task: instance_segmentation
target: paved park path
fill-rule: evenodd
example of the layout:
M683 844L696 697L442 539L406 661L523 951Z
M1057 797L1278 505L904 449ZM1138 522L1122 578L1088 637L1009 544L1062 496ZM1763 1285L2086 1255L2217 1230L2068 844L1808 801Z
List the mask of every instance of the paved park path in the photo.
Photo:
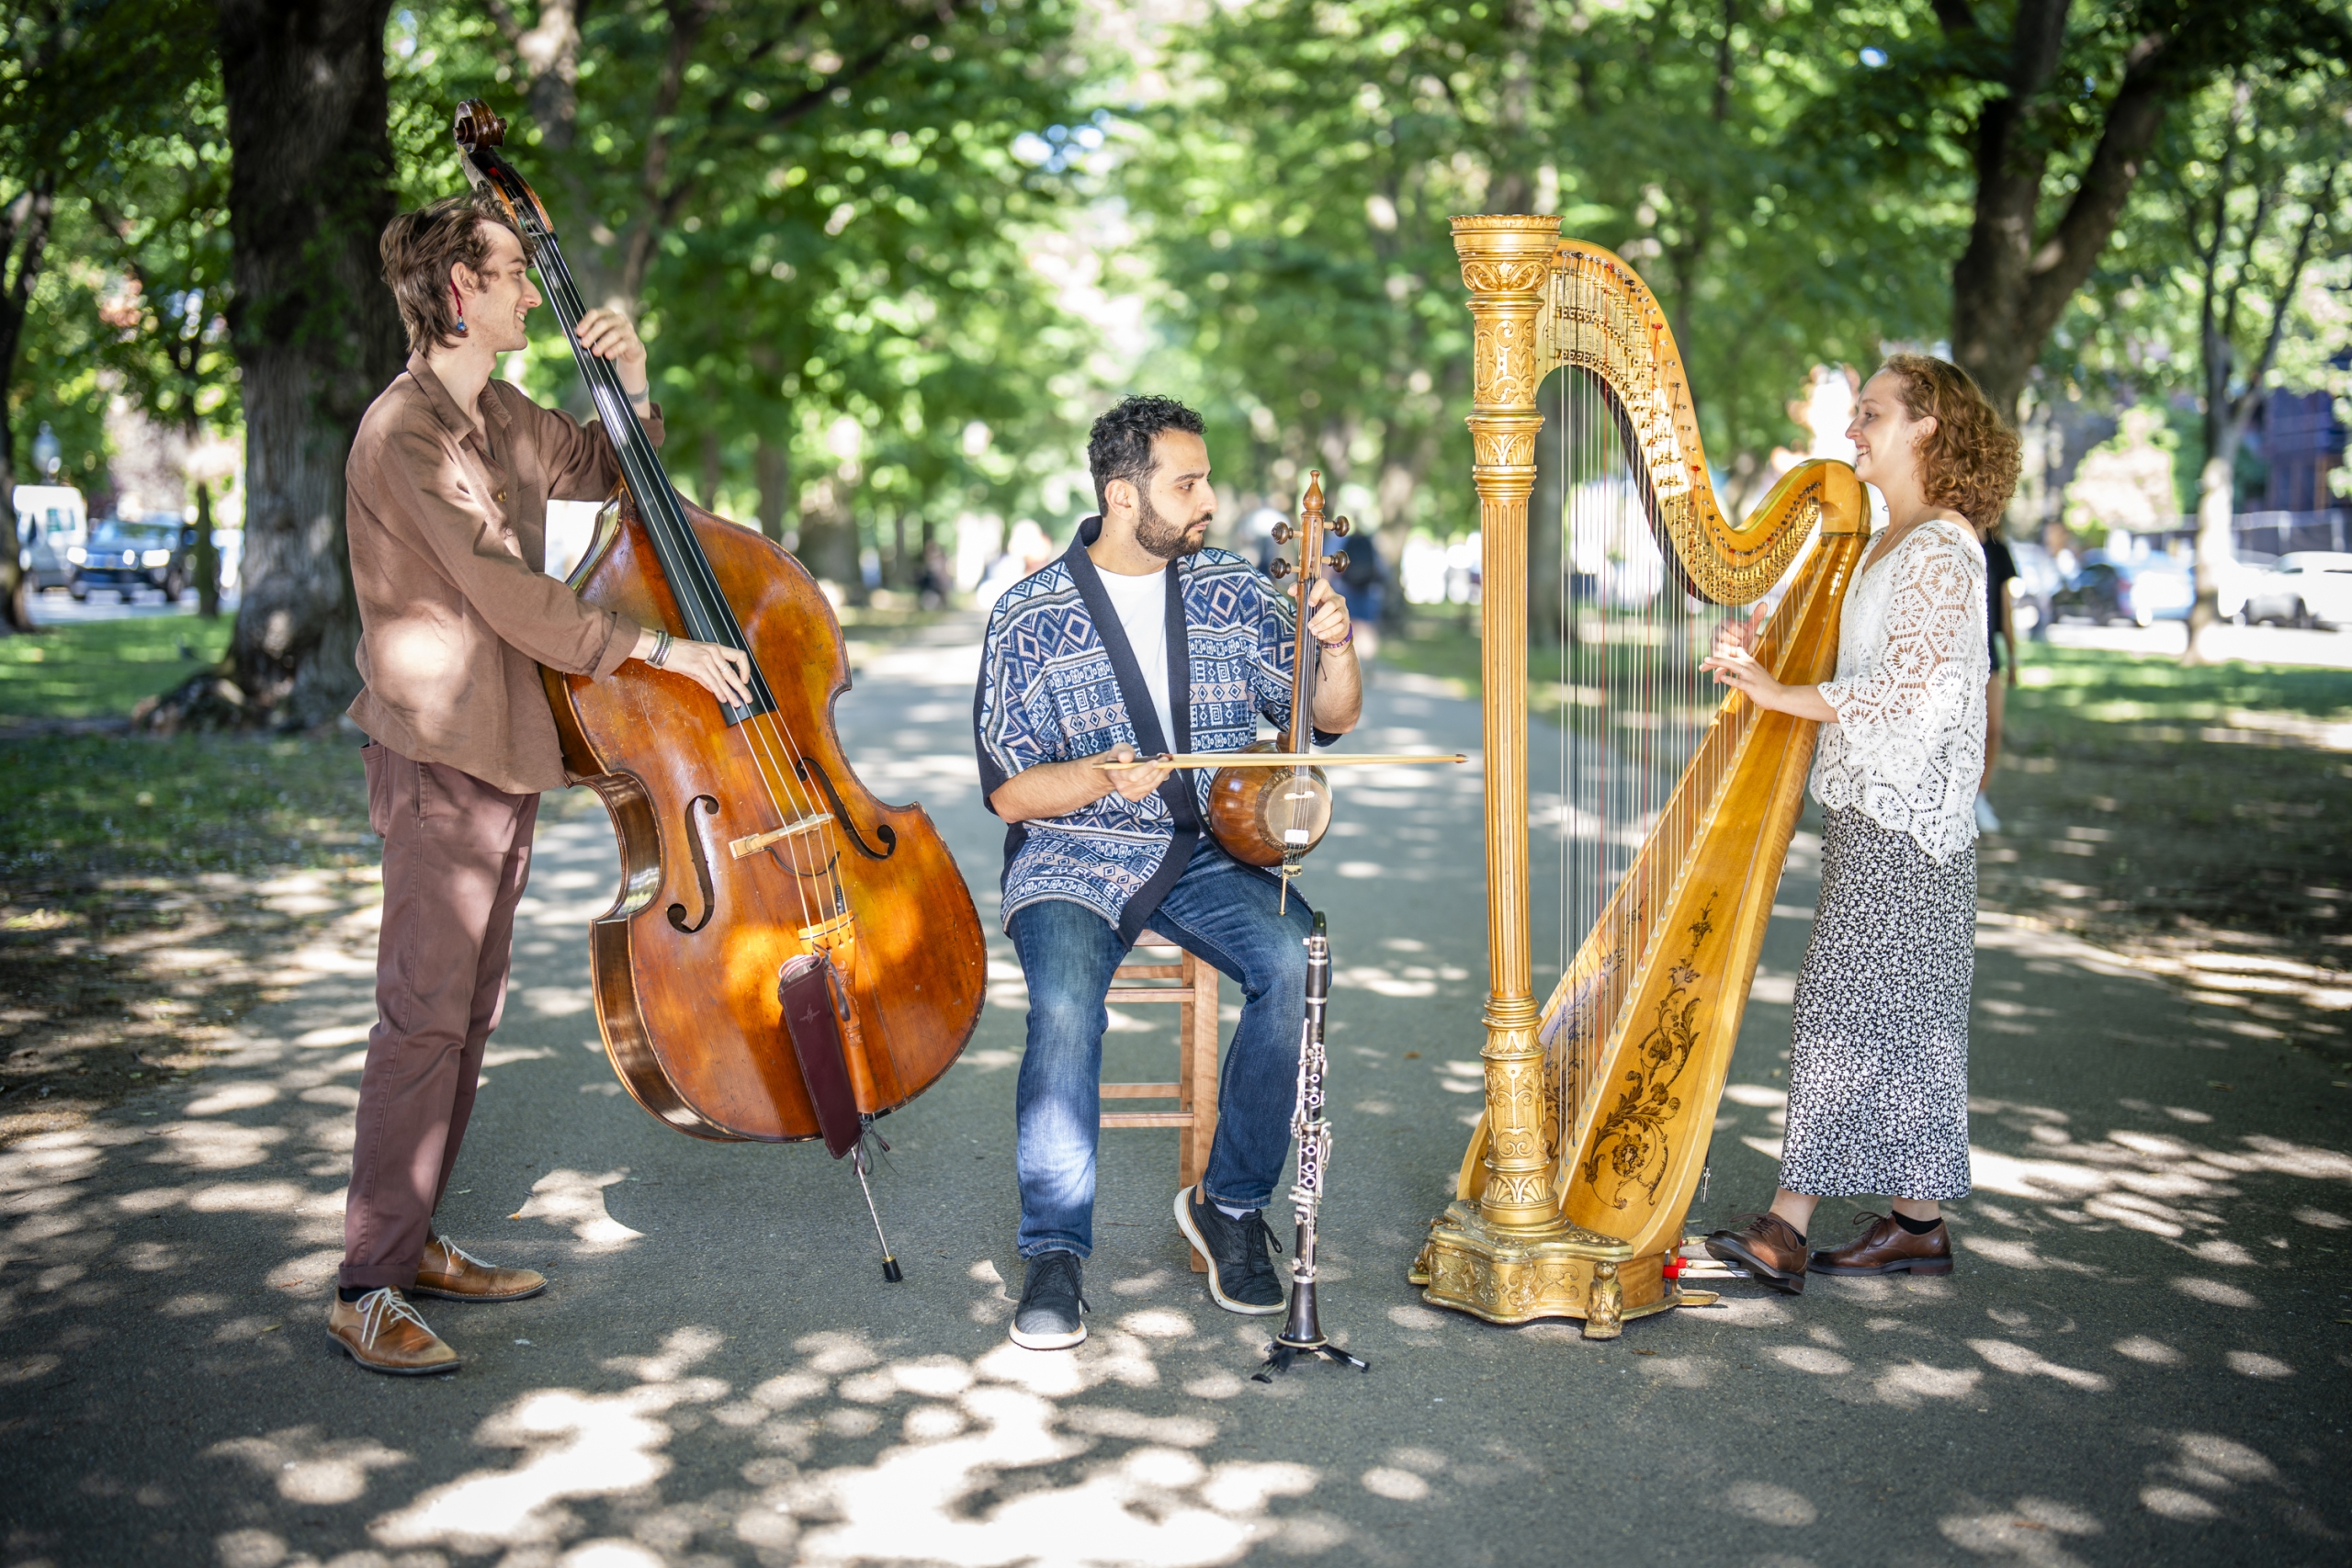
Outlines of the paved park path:
M447 1380L370 1377L332 1352L322 1333L369 1002L374 908L355 901L316 946L289 957L297 995L250 1017L217 1065L88 1124L0 1150L0 1565L169 1565L1053 1564L1723 1562L2337 1563L2351 1559L2352 1096L2317 1060L2282 1049L2240 993L2189 992L2069 940L1992 923L1981 927L1974 1058L1976 1195L1956 1211L1962 1268L1945 1280L1820 1281L1794 1303L1736 1285L1724 1305L1641 1321L1607 1345L1557 1324L1506 1331L1424 1307L1403 1276L1425 1222L1441 1209L1476 1106L1485 934L1476 767L1344 778L1339 823L1306 885L1333 920L1336 1158L1327 1223L1326 1319L1373 1367L1365 1376L1314 1366L1268 1386L1249 1381L1269 1327L1212 1308L1169 1221L1175 1134L1130 1131L1105 1138L1091 1343L1073 1355L1031 1355L1003 1339L1017 1288L1010 1111L1023 1026L1020 978L993 919L999 829L978 805L967 743L970 626L868 652L842 716L853 756L880 795L927 802L977 888L991 938L990 1006L963 1063L885 1127L896 1149L877 1184L908 1279L881 1282L854 1180L815 1148L709 1145L666 1132L620 1094L596 1044L581 932L614 886L611 837L592 803L550 811L520 930L516 981L443 1225L464 1247L554 1277L544 1298L505 1307L425 1303L468 1365ZM1793 855L1718 1125L1706 1224L1759 1202L1772 1186L1791 989L1814 899L1814 839ZM1393 676L1374 688L1363 746L1476 748L1475 706ZM1122 1015L1110 1042L1120 1077L1163 1076L1168 1024ZM1834 1239L1850 1206L1829 1201L1815 1224ZM328 911L347 889L288 890Z

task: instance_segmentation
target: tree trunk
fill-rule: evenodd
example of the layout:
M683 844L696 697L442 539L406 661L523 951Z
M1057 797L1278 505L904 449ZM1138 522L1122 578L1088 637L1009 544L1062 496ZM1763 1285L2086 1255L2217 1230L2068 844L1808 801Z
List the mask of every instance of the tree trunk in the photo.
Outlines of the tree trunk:
M7 418L13 377L30 294L40 269L53 211L50 177L41 175L0 214L0 489L13 490L15 479L13 429ZM29 633L37 629L31 614L31 580L21 565L23 544L17 532L14 504L0 505L0 633Z
M865 603L865 593L860 567L858 530L845 496L848 481L833 474L812 488L810 509L801 517L799 556L807 569L820 581L831 582L849 603Z
M2207 422L2231 424L2223 445L2211 446L2200 471L2196 536L2196 599L2191 608L2184 662L2193 665L2210 662L2214 657L2210 639L2211 629L2221 623L2218 603L2221 574L2234 557L2233 529L2234 496L2233 454L2245 433L2234 421Z
M527 102L534 122L541 130L544 145L551 153L566 153L572 148L576 128L578 61L581 41L578 0L543 0L536 25L527 31L518 32L513 42L526 66L529 85Z
M2113 234L2162 120L2169 92L2183 89L2161 70L2171 40L2162 33L2144 36L2127 48L2122 83L2109 105L2093 153L2056 224L2045 233L2037 226L2051 155L2046 125L2058 111L2041 101L2060 66L2070 0L2020 0L2009 41L2006 92L1985 102L1976 126L1974 213L1968 244L1953 267L1952 355L1977 381L1997 411L2012 422L2030 372L2067 305ZM1973 44L1978 40L1972 11L1953 5L1947 26Z
M2200 311L2200 343L2205 395L2206 458L2199 476L2194 602L2190 609L2183 663L2194 666L2212 660L2211 629L2220 623L2219 598L2222 578L2233 560L2234 462L2264 395L2306 266L2334 212L2341 165L2331 165L2322 192L2305 214L2286 275L2275 284L2267 329L2235 393L2241 300L2264 236L2265 220L2285 190L2285 170L2256 171L2257 200L2226 289L2222 284L2221 261L2227 239L2232 157L2226 151L2216 172L2210 241L2204 248Z
M786 519L791 511L789 450L762 435L756 441L753 458L755 481L758 491L758 519L763 535L781 546L786 543Z
M220 613L220 562L212 513L209 482L199 479L195 484L196 534L194 558L200 616L207 620L217 620Z
M1534 188L1526 160L1532 155L1526 131L1527 110L1531 94L1531 67L1527 51L1541 26L1526 0L1505 0L1501 28L1513 41L1503 63L1494 152L1498 164L1486 207L1489 212L1516 214L1527 212Z
M247 494L242 594L229 660L248 722L307 727L334 719L360 686L353 658L358 631L345 530L345 463L360 415L403 364L402 337L392 297L380 281L378 238L395 211L382 38L391 0L220 0L220 42L232 155L230 210L236 299L232 326L247 431Z
M1437 432L1424 427L1408 436L1392 418L1385 432L1380 478L1376 494L1381 524L1373 540L1387 569L1387 589L1384 598L1382 621L1400 634L1409 623L1409 609L1404 591L1403 556L1411 536L1410 503L1440 451ZM1456 357L1438 373L1439 392L1452 407L1464 393L1467 367ZM1414 344L1418 358L1419 338Z
M723 457L716 432L705 434L699 444L701 506L711 513L721 514L718 491L723 481Z

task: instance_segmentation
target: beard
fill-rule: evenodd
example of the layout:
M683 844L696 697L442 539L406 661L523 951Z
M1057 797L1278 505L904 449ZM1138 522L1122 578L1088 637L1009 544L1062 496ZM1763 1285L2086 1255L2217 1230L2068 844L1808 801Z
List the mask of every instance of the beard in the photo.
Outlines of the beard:
M1147 494L1138 494L1139 510L1136 536L1137 545L1148 554L1164 560L1172 560L1199 552L1205 545L1205 534L1197 541L1191 540L1189 528L1157 513Z

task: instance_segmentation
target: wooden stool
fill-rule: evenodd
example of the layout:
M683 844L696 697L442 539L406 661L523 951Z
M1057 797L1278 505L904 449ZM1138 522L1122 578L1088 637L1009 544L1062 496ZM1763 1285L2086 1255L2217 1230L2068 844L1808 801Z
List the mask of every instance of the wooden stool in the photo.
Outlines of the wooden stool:
M1105 1100L1175 1099L1175 1110L1145 1111L1104 1111L1100 1117L1101 1128L1174 1127L1182 1131L1179 1143L1179 1187L1191 1186L1204 1178L1216 1124L1219 1068L1218 970L1148 930L1139 934L1135 946L1174 949L1179 963L1128 962L1115 970L1106 1003L1173 1003L1179 1007L1177 1081L1171 1082L1104 1082L1099 1091ZM1206 1261L1190 1248L1193 1271L1206 1272Z

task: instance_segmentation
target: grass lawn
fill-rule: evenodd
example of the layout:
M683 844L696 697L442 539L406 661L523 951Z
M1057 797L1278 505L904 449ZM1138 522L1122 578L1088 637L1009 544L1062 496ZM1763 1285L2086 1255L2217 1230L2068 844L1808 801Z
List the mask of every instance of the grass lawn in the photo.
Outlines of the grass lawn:
M1984 845L1980 879L1986 906L2035 914L2113 944L2269 953L2280 959L2336 971L2352 967L2346 908L2352 904L2352 837L2336 818L2352 778L2352 671L2230 664L2188 670L2168 659L2030 646L2008 706L2007 738L1991 794L2005 828Z
M374 863L356 739L347 735L186 735L166 739L127 733L44 733L22 730L0 750L0 1137L44 1129L112 1101L141 1077L198 1068L205 1043L222 1037L228 1021L272 994L267 977L311 923L271 883L295 872L339 882L372 878ZM220 658L231 622L174 616L77 624L0 640L0 724L125 718L134 705Z
M164 692L202 666L218 660L227 648L232 622L226 616L209 622L193 616L154 616L50 626L36 636L0 637L0 721L32 718L83 719L128 715L140 699Z
M161 739L133 734L35 734L0 741L0 887L13 891L39 886L66 894L112 879L337 863L360 849L366 812L355 738L340 735L197 735ZM232 622L171 615L52 626L38 636L0 638L0 722L126 717L140 700L168 689L225 651Z

